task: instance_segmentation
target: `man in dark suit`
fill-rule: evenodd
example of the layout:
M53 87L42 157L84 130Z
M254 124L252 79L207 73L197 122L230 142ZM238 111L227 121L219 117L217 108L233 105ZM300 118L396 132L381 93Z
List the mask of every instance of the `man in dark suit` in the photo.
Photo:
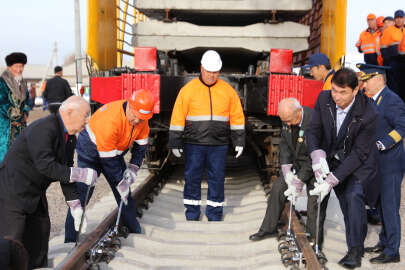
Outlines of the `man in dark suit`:
M318 97L307 133L308 150L311 154L315 176L323 181L310 191L310 195L318 195L322 199L327 196L333 187L337 196L344 217L346 237L348 252L338 263L345 267L352 268L361 267L361 258L364 253L364 242L367 232L367 223L365 205L365 201L371 206L375 206L379 194L377 172L377 149L375 145L375 138L377 119L377 112L367 96L358 91L358 80L354 71L345 67L336 72L332 80L332 90L322 92ZM327 169L322 164L326 160Z
M74 214L77 231L83 213L76 188L75 182L82 182L88 185L94 185L98 175L93 169L73 167L73 157L76 139L75 134L83 130L88 120L90 112L90 106L83 98L75 96L65 101L62 105L57 115L51 114L32 123L25 129L11 146L0 166L0 215L2 219L0 223L0 237L6 236L12 239L22 242L28 252L30 259L29 268L47 267L47 255L50 230L50 223L46 195L46 190L52 182L59 181L67 203Z
M308 191L313 188L315 180L311 165L311 160L307 148L305 137L310 121L313 110L307 107L302 107L295 98L287 98L279 102L278 113L283 123L280 145L280 163L282 172L273 185L268 201L266 213L259 231L249 237L250 240L256 241L277 235L277 224L286 201L287 197L292 196L296 197L303 189L305 183ZM309 196L307 208L308 212L307 230L314 239L316 232L317 196ZM320 246L322 246L323 236L323 226L326 214L326 209L328 200L324 200L321 205L320 216L320 229L319 233L320 239Z
M379 153L379 159L381 183L380 187L381 193L378 207L379 213L382 218L382 229L379 236L379 241L376 246L366 248L365 251L370 252L381 253L376 257L371 259L370 263L382 264L386 263L399 262L400 258L399 249L401 237L401 221L399 213L401 194L401 185L404 173L405 154L403 144L403 138L405 135L405 105L401 98L386 86L386 73L387 67L371 65L360 64L359 67L365 74L360 78L364 83L365 90L369 96L371 96L379 114L377 124L376 142Z
M55 76L51 79L47 80L45 89L43 93L43 97L44 97L48 104L48 108L50 112L56 114L62 102L68 98L73 95L72 91L69 85L68 81L62 78L63 74L63 70L61 66L56 66L54 69Z

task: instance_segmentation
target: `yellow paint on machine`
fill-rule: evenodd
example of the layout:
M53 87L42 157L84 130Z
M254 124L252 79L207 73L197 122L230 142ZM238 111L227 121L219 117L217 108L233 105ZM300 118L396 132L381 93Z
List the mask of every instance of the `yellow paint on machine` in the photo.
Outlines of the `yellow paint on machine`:
M342 57L345 55L346 49L346 26L347 4L347 0L323 0L322 3L321 36L321 40L320 51L326 54L329 58L332 66L336 69L340 67Z
M108 70L117 67L117 42L116 7L115 1L107 0L88 0L87 15L87 40L86 51L96 65L95 67L100 70Z

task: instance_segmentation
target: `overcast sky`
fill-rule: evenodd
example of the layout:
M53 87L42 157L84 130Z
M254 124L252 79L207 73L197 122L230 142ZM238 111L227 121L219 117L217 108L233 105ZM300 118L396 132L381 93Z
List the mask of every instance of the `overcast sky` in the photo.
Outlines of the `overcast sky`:
M1 7L0 25L2 25L2 30L0 33L0 65L4 65L4 57L12 51L22 51L26 53L30 64L47 64L49 60L55 40L58 46L58 52L59 64L63 63L64 58L70 54L74 53L75 48L74 37L74 0L20 0L6 1L2 0ZM346 51L349 59L360 59L363 57L358 54L354 46L361 31L367 27L366 20L367 13L373 12L378 16L393 16L394 11L400 8L405 9L405 0L348 0ZM85 51L86 23L86 14L87 0L80 0L81 14L81 24L82 50Z

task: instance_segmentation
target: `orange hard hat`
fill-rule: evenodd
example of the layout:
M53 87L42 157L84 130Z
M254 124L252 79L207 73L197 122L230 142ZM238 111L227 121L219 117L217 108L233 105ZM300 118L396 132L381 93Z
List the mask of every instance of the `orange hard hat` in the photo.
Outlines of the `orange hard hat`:
M134 113L136 117L143 120L147 120L151 118L152 118L153 114L154 102L155 104L154 98L150 90L141 89L136 91L135 91L128 100L130 107Z
M384 26L384 22L383 22L385 17L384 16L380 16L376 18L377 27L382 27Z
M372 13L370 13L369 15L368 13L367 20L376 19L376 15Z

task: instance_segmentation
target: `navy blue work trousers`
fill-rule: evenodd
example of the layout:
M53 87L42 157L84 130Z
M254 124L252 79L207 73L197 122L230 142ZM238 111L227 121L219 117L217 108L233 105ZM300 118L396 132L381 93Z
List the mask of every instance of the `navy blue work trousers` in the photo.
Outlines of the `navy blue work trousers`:
M381 193L378 208L382 222L382 228L379 237L379 245L384 247L384 253L388 256L398 256L401 236L401 221L399 212L401 195L401 185L403 177L402 172L395 172L397 173L385 174L382 175L381 188Z
M222 221L224 198L224 184L226 157L228 148L228 145L213 146L207 145L185 144L184 147L185 171L184 204L186 208L186 220L199 220L200 215L201 195L201 184L204 168L206 172L208 187L206 214L209 221Z
M365 206L365 195L364 190L362 184L358 181L356 177L352 176L341 183L334 188L336 194L343 214L344 218L346 237L346 242L349 250L353 248L359 248L364 249L364 241L366 237L367 233L367 216Z

